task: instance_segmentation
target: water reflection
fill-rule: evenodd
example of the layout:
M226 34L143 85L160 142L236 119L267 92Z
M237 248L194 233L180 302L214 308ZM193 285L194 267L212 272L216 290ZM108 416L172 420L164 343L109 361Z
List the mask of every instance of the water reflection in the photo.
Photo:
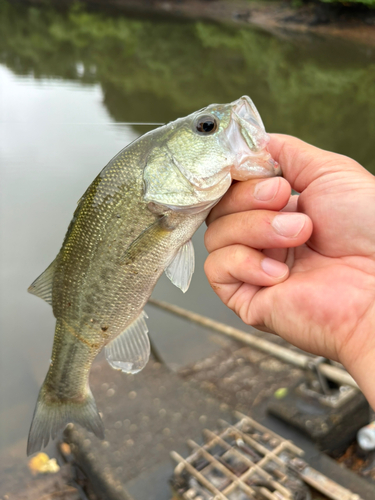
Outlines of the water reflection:
M349 43L312 37L281 40L270 35L245 28L235 28L209 23L134 19L95 12L87 13L77 6L67 13L31 7L13 6L2 0L0 10L3 23L0 44L1 60L17 74L31 74L35 77L60 78L88 83L100 82L106 107L116 121L166 121L199 108L211 102L227 102L248 93L259 107L265 122L270 130L296 134L317 145L352 156L369 168L375 170L371 141L375 131L375 56L371 49L361 48Z
M131 127L110 125L111 119L102 103L103 95L99 85L86 86L73 83L16 77L7 69L0 67L1 104L0 147L1 180L0 207L1 241L0 245L1 279L0 392L0 444L9 444L26 435L36 395L48 365L55 322L49 306L25 293L27 287L55 256L58 251L76 203L96 174L114 154L139 135Z
M0 42L0 74L1 96L0 106L1 224L1 250L0 425L0 446L25 438L39 386L46 371L50 354L54 322L49 306L26 293L27 286L55 257L77 201L96 174L115 153L147 129L115 124L119 122L165 122L214 102L228 102L248 93L254 100L269 130L295 134L317 145L352 156L375 173L373 138L375 134L375 56L371 51L345 43L306 38L282 40L250 29L225 27L216 24L130 18L84 11L79 6L67 12L16 5L0 0L1 37ZM197 271L188 295L179 294L163 277L156 290L157 297L237 325L241 323L219 301L209 288L202 271L205 254L201 229L194 238L197 255ZM209 346L197 348L199 338L203 339L203 332L171 321L167 326L161 314L150 310L152 337L170 363L182 364L209 351ZM189 349L180 348L190 341Z

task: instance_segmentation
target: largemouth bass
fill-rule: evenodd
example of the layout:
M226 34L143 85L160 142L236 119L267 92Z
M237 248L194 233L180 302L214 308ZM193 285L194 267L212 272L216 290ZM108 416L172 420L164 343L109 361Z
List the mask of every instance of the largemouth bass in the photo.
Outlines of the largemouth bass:
M251 99L245 96L230 104L210 106L145 134L118 153L99 174L80 199L59 254L42 275L30 286L29 291L51 304L56 323L51 363L38 397L29 435L27 453L31 454L39 450L69 422L81 424L100 438L104 438L103 425L88 383L91 364L103 347L109 364L125 372L135 373L144 367L149 357L150 346L143 309L159 277L165 271L170 280L184 292L188 289L194 269L194 253L191 237L230 186L233 179L240 180L278 175L281 171L266 149L268 138L261 119Z

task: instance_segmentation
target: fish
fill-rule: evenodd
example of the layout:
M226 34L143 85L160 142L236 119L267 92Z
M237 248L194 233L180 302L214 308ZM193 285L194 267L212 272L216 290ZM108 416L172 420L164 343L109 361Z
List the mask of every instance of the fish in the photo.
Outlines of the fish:
M51 304L56 323L52 354L48 372L39 393L28 437L27 454L31 455L45 446L70 422L80 424L99 438L104 439L104 427L88 382L90 368L96 356L104 348L107 361L113 368L128 373L138 373L148 362L150 347L144 307L162 273L184 292L188 289L195 266L192 236L207 216L212 207L222 198L234 180L238 181L281 174L280 168L266 148L269 139L258 111L250 98L244 96L228 104L214 104L148 132L120 151L100 172L79 201L57 257L27 290Z

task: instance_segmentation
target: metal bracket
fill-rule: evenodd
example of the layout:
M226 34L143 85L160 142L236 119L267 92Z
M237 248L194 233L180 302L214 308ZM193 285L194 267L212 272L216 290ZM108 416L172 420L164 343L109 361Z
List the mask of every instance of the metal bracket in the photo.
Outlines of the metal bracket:
M186 460L175 451L170 454L177 463L172 481L175 497L181 500L228 500L235 497L247 499L261 498L267 500L291 500L297 498L311 499L311 487L332 500L362 500L360 496L345 488L313 468L300 458L304 452L290 441L283 438L249 417L235 411L239 421L233 425L221 420L222 432L213 432L207 429L203 432L207 443L200 445L189 439L188 444L192 449L192 453Z
M332 390L329 386L328 380L321 371L319 367L324 364L331 365L331 361L329 359L322 357L318 357L313 359L307 364L307 368L313 376L315 382L317 382L319 387L313 388L309 387L307 383L304 383L299 386L299 390L304 394L319 400L323 404L335 408L342 405L353 397L357 392L357 390L346 385L340 385L337 390Z
M300 458L295 458L289 461L290 468L294 471L308 484L320 492L324 494L333 500L361 500L361 497L357 494L353 493L309 466L305 461Z
M329 387L326 377L323 375L319 369L319 366L324 363L331 364L330 360L324 357L320 356L315 358L308 362L307 367L316 377L319 383L321 391L324 395L330 395L332 391Z

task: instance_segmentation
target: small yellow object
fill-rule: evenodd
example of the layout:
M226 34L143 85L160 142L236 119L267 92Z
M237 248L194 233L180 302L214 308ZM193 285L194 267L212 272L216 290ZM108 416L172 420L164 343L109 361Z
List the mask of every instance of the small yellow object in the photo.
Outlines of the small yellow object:
M60 450L64 456L72 454L71 453L71 449L69 445L66 443L64 442L60 444Z
M57 463L55 457L50 459L48 455L44 453L38 453L37 455L30 459L28 465L30 469L33 474L44 473L56 473L61 469Z
M280 399L284 398L287 394L288 393L288 389L286 388L280 388L275 391L274 396L275 398Z

